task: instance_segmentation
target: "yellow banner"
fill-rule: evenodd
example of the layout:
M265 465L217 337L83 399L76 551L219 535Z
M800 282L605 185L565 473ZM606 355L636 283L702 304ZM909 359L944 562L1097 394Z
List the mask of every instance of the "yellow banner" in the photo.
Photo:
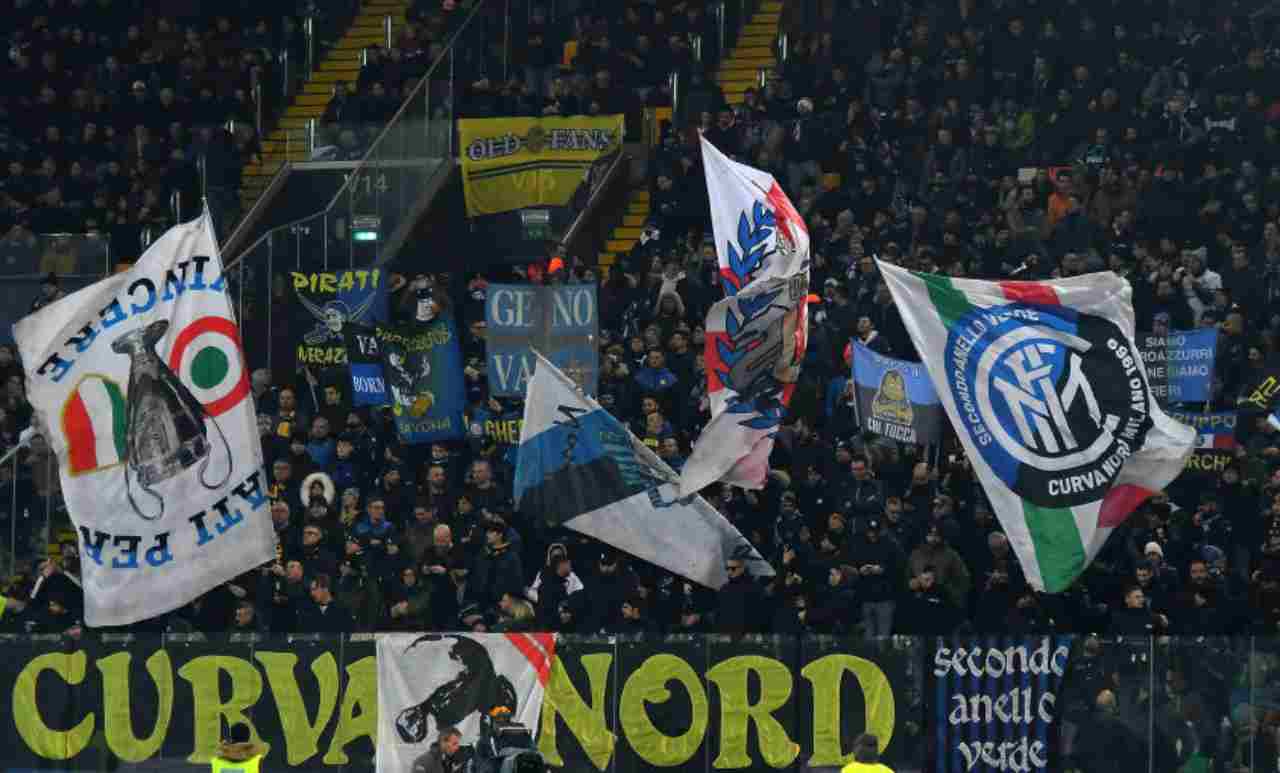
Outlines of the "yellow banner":
M458 120L458 127L465 198L469 216L489 215L534 206L566 206L595 161L620 147L624 134L624 119L622 115L599 117L467 119Z

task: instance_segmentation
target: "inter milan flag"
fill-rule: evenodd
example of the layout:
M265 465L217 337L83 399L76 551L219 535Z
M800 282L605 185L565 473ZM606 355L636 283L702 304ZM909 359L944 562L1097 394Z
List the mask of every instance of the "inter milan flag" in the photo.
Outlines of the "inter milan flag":
M873 351L855 339L851 347L853 380L861 425L864 429L897 441L914 444L936 443L939 439L943 414L941 405L923 364L890 358Z
M537 362L527 395L515 480L516 505L525 512L542 514L549 527L565 526L703 585L719 589L727 580L725 562L731 558L741 560L752 575L773 576L773 569L730 522L699 496L680 497L677 488L678 476L620 422L579 390L574 381L535 351Z
M1066 590L1091 562L1110 534L1143 500L1166 487L1181 471L1194 446L1195 432L1167 416L1151 393L1141 354L1134 342L1134 316L1129 283L1110 271L1048 282L987 282L914 272L881 261L877 262L967 455L1034 589L1054 593Z

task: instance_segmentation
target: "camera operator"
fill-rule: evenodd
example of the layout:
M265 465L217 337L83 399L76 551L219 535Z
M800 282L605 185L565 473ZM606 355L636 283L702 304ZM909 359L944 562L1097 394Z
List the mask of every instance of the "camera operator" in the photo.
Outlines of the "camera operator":
M412 767L412 773L458 773L464 769L465 757L461 752L461 732L455 727L448 727L439 733L437 741L432 744L427 752L416 759Z

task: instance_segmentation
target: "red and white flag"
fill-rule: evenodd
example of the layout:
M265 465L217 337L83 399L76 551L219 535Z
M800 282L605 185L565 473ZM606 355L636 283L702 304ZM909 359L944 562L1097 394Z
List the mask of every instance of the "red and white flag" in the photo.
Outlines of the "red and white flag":
M773 440L797 383L807 343L807 313L810 255L809 235L801 217L771 174L730 160L703 137L701 143L722 287L726 297L714 305L707 316L705 352L711 419L699 437L681 473L681 495L688 496L719 480L752 490L763 487Z
M536 736L545 689L555 657L555 633L512 633L508 634L394 634L378 636L377 647L379 723L377 773L401 773L412 770L414 761L428 752L442 730L453 726L462 733L462 744L474 744L479 739L481 718L500 706L511 710L511 718Z

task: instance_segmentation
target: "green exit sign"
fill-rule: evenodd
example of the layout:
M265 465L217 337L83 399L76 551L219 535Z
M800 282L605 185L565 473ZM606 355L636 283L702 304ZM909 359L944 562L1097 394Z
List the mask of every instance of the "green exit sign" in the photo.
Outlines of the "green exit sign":
M551 214L549 210L543 209L529 209L521 211L521 221L524 240L548 240L552 238Z

